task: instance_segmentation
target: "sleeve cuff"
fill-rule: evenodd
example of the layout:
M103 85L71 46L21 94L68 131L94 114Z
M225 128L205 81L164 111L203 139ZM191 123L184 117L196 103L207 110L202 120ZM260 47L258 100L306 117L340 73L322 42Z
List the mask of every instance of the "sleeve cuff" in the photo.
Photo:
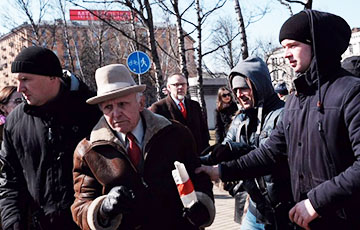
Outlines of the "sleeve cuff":
M209 217L209 221L201 226L199 227L206 227L210 226L213 222L215 217L215 206L213 200L206 194L205 193L196 191L196 195L198 199L207 209L209 213L210 219Z
M89 226L91 230L112 230L116 229L120 226L122 219L122 214L120 214L117 216L112 220L110 220L109 226L105 227L101 225L98 219L98 213L101 206L103 200L105 199L106 195L104 195L95 199L90 205L88 209L87 216L87 221Z

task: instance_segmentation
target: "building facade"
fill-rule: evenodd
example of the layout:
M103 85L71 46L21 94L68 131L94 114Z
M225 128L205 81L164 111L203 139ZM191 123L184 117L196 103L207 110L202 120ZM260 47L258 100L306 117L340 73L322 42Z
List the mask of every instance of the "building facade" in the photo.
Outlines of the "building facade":
M44 23L38 26L36 34L29 24L24 24L14 29L10 32L0 37L0 88L9 85L16 85L16 82L11 73L11 64L17 55L23 48L31 46L40 46L48 48L54 51L59 58L64 69L67 69L79 76L83 77L85 82L90 85L94 84L94 74L96 69L107 64L118 63L126 64L127 56L132 52L138 49L136 43L126 37L119 31L99 21L68 21L66 27L60 19L50 23ZM164 77L175 72L180 72L179 56L175 53L178 51L178 45L175 26L169 27L155 26L155 36L159 47L158 51ZM193 45L195 41L189 36L185 38L185 46L187 50L187 66L191 77L196 76L196 69ZM147 29L138 24L136 30L138 41L147 44ZM118 22L118 26L123 30L127 31L131 34L132 27L127 23Z

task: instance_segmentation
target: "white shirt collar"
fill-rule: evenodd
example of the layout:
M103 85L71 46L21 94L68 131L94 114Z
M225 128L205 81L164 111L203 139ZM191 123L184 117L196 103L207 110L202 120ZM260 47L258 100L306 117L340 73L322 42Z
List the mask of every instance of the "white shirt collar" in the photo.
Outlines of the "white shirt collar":
M171 97L174 101L180 110L180 104L179 106L180 101L176 98L174 97L170 94ZM185 102L185 97L182 101L183 104L186 109Z
M141 149L143 144L144 131L142 119L140 118L136 127L131 132L135 137L136 138L136 142L139 146ZM126 134L118 132L120 133L117 134L120 134L121 141L123 141L123 143L127 143L126 140Z

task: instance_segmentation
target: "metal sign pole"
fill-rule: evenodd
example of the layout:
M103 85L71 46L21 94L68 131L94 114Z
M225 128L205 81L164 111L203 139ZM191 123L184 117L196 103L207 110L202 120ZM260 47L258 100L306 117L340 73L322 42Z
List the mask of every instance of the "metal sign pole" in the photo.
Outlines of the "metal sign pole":
M140 54L141 53L137 52L138 67L139 67L138 75L139 85L141 85L141 83L140 74L139 74L141 71L141 65L140 58Z

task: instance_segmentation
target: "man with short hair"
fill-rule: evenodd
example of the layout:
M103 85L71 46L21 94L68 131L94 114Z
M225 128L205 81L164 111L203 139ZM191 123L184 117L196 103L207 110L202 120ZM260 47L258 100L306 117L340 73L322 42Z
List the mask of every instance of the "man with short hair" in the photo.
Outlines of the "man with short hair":
M167 97L153 104L149 109L153 112L162 115L168 119L172 119L178 121L190 129L195 139L197 146L197 151L198 155L207 147L209 146L209 141L210 137L209 133L208 126L202 114L201 108L199 103L186 97L187 91L187 81L185 77L181 74L177 73L172 75L168 77L167 82L167 89L169 93Z
M294 199L297 203L289 212L289 219L304 229L360 229L360 216L358 211L360 204L360 142L360 79L351 75L340 66L341 54L347 49L351 35L351 29L344 19L333 14L311 10L305 10L289 18L283 25L280 31L279 39L285 50L285 56L297 74L294 83L297 93L289 95L285 107L282 121L275 129L268 140L259 148L236 160L225 164L221 164L216 168L202 167L197 171L207 171L213 179L218 179L220 174L222 179L228 180L235 176L245 178L262 175L286 153L290 169L292 191Z
M212 184L206 174L195 174L193 170L201 165L196 156L195 140L189 130L176 121L171 121L144 108L144 102L142 93L145 89L145 85L136 85L127 68L120 64L112 64L97 69L95 76L98 90L97 96L86 100L90 104L98 104L103 115L91 133L90 137L81 141L75 150L73 175L74 179L75 200L71 208L74 219L81 229L85 230L94 229L137 229L150 230L154 229L189 230L196 230L210 225L214 218L215 212L212 189ZM172 177L175 160L185 165L198 199L191 207L184 209L179 194L177 186ZM180 196L186 195L192 190L185 190Z
M15 230L28 229L31 221L30 228L58 230L65 228L71 230L78 229L71 216L70 207L74 199L74 193L72 180L73 156L74 149L79 141L90 133L92 127L100 115L96 107L88 105L84 102L91 94L87 87L74 76L63 76L61 65L56 55L49 49L38 47L30 47L22 50L15 59L11 68L18 83L18 90L23 96L26 102L17 106L7 118L4 129L4 139L0 155L1 172L0 177L0 201L2 224L4 230Z

